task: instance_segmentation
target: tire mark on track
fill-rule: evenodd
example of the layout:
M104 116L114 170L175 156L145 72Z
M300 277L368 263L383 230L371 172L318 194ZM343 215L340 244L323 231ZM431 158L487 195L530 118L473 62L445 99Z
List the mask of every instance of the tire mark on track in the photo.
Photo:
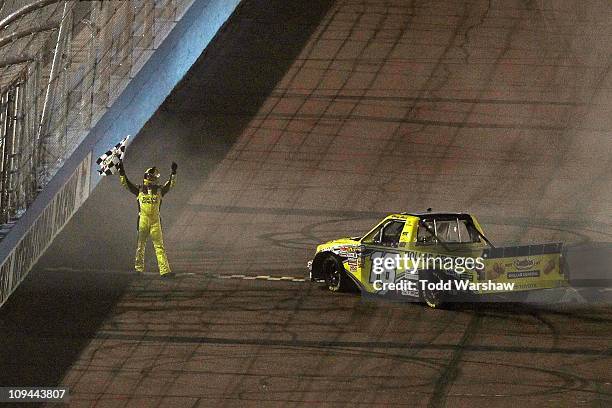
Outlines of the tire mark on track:
M441 407L445 406L446 397L450 387L459 374L459 366L466 348L471 342L480 327L480 323L482 318L480 314L474 314L470 320L461 339L455 347L452 356L445 369L436 382L431 399L429 400L428 407L433 408Z
M549 395L578 390L582 392L592 393L604 395L610 395L601 392L585 389L589 381L580 376L559 370L547 369L542 367L526 366L521 365L497 362L495 365L499 370L516 369L535 372L554 377L563 382L559 385L551 384L547 383L543 388L541 384L534 384L532 385L536 390L532 392L518 392L504 394L508 396L536 396ZM477 364L487 366L491 364L489 361L481 361L464 359L463 363ZM511 387L517 384L509 381L505 383L498 380L495 384ZM451 394L455 396L460 394ZM500 394L496 394L498 397Z
M404 349L408 347L412 349L431 350L446 350L460 352L482 352L551 354L570 355L587 355L598 356L603 358L612 357L612 348L600 349L582 348L578 347L572 348L556 348L529 346L500 346L478 345L470 346L469 343L475 334L468 334L468 329L459 344L448 344L414 343L377 341L297 340L268 339L256 338L231 338L196 336L170 336L130 334L119 333L106 330L101 332L95 339L109 339L131 341L186 343L213 344L222 345L249 345L312 348L335 348L340 347L373 349L377 348L386 349ZM472 330L476 327L471 320L467 327ZM479 321L479 317L472 318Z

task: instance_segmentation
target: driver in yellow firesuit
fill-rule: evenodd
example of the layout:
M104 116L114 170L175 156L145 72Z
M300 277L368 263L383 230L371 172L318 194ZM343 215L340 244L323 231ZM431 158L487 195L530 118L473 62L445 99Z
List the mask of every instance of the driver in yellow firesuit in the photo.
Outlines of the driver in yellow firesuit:
M158 170L154 167L147 169L144 175L143 184L136 186L127 178L123 166L120 162L119 169L120 181L122 185L137 197L139 213L137 226L138 230L137 246L135 260L135 270L140 273L144 272L144 261L145 247L149 236L151 237L156 254L160 275L165 278L175 276L169 266L164 246L160 216L160 206L162 201L162 197L175 185L176 173L178 165L173 162L171 167L172 171L169 180L162 186L157 184L160 174Z

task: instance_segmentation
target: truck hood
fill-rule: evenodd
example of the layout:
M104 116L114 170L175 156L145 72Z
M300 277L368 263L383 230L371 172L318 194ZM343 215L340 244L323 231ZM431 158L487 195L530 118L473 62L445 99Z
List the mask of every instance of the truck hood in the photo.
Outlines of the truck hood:
M351 238L347 237L329 241L317 246L317 253L323 251L332 249L336 249L343 246L354 246L359 245L359 241L360 237L353 237Z

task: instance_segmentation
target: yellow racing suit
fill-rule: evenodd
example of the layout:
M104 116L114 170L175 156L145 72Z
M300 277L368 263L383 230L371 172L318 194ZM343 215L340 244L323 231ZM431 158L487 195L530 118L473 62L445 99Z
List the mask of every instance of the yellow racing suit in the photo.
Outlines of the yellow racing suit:
M139 272L144 272L144 259L146 243L150 235L152 240L156 255L160 274L162 276L171 272L163 242L163 238L160 214L160 206L162 201L162 197L175 185L176 174L172 173L168 181L162 186L155 184L150 184L145 180L145 184L136 186L129 180L123 171L120 171L120 178L121 184L137 197L138 207L139 211L137 227L138 232L137 241L137 246L135 260L135 270Z

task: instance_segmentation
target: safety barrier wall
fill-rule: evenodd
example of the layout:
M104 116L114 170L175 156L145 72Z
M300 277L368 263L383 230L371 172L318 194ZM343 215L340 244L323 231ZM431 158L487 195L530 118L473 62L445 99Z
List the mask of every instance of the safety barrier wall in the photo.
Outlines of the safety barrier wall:
M166 38L114 102L42 191L0 244L0 306L4 304L43 253L100 181L100 177L95 170L95 159L127 134L136 135L186 73L237 7L241 0L195 0Z
M21 238L5 260L0 270L0 305L4 303L26 276L32 266L46 250L56 235L88 197L90 190L91 153L89 154L77 168L67 182L56 194Z

